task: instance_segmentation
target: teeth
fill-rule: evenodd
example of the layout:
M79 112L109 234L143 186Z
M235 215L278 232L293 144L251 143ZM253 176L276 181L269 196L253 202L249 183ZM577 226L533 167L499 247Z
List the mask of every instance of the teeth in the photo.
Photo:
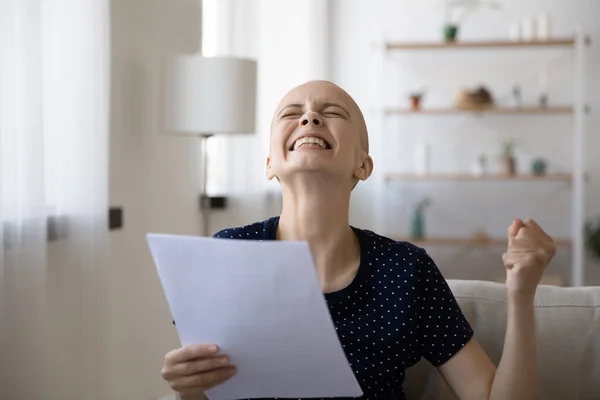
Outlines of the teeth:
M317 145L320 147L325 149L327 146L325 141L319 138L315 137L304 137L300 139L299 139L294 143L294 147L292 148L296 149L304 145Z

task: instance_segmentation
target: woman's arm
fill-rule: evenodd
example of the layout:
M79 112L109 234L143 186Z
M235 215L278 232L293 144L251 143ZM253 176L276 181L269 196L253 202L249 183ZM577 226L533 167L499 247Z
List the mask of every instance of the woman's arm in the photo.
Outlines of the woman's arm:
M492 386L489 399L535 399L537 391L537 345L535 327L533 299L520 302L513 300L508 302L507 328L503 353Z
M477 342L472 340L452 358L437 368L456 394L462 400L478 399L497 400L506 400L535 399L537 391L537 350L534 309L534 298L536 289L546 267L556 251L552 238L545 233L535 221L528 219L524 222L517 219L508 229L508 249L502 258L508 274L506 284L508 297L507 328L502 356L497 370Z
M497 369L491 362L479 344L473 339L451 359L438 368L441 374L460 400L475 400L534 399L536 394L537 362L536 340L533 305L533 301L520 303L516 301L509 301L507 320L507 328L502 356Z

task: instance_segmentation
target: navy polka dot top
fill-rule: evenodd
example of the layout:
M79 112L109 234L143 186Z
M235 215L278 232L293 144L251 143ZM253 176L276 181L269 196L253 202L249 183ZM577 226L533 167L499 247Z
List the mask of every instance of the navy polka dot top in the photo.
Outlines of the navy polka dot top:
M369 231L352 227L359 240L361 252L360 265L355 279L344 289L324 295L338 335L349 362L364 393L361 399L405 399L402 386L406 369L419 361L422 356L436 367L449 359L472 338L473 332L436 265L423 249L406 242L397 242ZM223 230L215 234L216 238L263 240L275 240L279 216L264 221L243 227Z

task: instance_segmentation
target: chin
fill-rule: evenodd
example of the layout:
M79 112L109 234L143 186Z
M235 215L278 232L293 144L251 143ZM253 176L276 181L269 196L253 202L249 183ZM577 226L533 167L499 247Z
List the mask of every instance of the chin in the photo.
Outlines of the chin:
M300 165L291 165L286 168L278 176L285 181L290 182L303 182L321 184L327 184L338 183L346 179L347 179L348 174L340 171L330 166L318 165L314 163L311 164L308 163Z
M328 162L324 162L327 160L312 159L306 158L304 159L299 159L289 162L286 169L290 171L295 173L308 172L322 172L324 173L331 172L333 166Z

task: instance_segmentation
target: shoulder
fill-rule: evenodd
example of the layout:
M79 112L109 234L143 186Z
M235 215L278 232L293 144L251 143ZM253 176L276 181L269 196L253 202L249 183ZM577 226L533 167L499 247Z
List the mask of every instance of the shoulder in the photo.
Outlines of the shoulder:
M399 258L413 261L419 261L428 258L427 252L422 248L410 242L402 240L398 240L379 234L367 229L359 229L355 228L355 231L358 231L362 237L360 245L370 251L394 258Z
M432 258L425 249L413 243L403 240L398 240L378 234L369 230L360 229L361 243L361 251L365 251L365 258L373 265L379 267L375 270L387 270L391 267L393 271L398 270L402 273L415 280L415 285L422 285L432 283L432 277L435 283L439 283L443 278L441 272Z
M251 223L246 225L228 228L217 231L213 236L214 238L233 239L260 240L271 240L275 234L274 226L278 218L279 217L273 217L268 219Z

